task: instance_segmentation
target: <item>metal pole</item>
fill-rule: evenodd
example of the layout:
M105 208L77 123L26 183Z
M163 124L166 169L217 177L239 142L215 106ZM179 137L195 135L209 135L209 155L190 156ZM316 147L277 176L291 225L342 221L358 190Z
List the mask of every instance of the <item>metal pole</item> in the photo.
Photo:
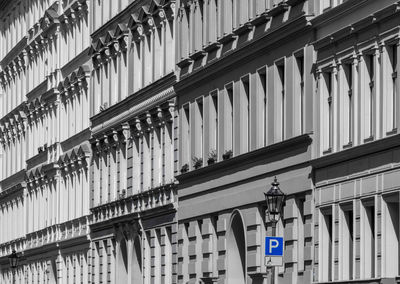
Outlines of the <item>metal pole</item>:
M12 268L12 283L15 284L16 283L15 280L15 268Z
M271 269L271 282L269 283L274 284L275 284L275 266L272 266ZM272 236L275 237L276 235L276 222L272 222Z

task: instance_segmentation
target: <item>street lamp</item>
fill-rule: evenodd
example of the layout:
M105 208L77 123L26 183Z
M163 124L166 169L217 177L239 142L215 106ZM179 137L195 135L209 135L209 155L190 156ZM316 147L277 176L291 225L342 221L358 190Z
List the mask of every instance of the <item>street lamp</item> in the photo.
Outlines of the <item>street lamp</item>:
M285 199L285 194L281 191L279 187L279 183L276 176L271 184L272 186L268 192L264 193L265 197L266 205L267 205L266 216L268 216L269 221L272 225L272 237L276 236L276 225L281 217L282 209ZM275 283L275 266L271 266L271 284Z
M15 250L13 250L11 255L7 258L9 258L10 267L12 268L13 276L13 284L15 281L15 270L18 266L19 262L19 258L18 255Z
M273 235L275 235L276 225L280 218L282 209L285 199L285 194L280 190L279 185L279 181L278 183L276 176L271 184L272 186L270 189L267 193L264 193L267 207L267 215L269 220L272 224L273 231Z

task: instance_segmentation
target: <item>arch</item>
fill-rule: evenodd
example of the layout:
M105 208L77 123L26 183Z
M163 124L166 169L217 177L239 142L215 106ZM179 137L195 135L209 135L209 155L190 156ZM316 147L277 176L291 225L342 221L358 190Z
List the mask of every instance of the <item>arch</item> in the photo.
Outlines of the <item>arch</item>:
M227 283L246 284L247 277L246 256L246 238L244 222L240 212L236 209L232 214L227 239Z
M128 277L128 266L127 247L126 242L124 238L121 238L120 242L119 243L119 248L117 256L117 262L116 273L117 283L127 283Z
M131 283L138 284L143 284L142 263L142 250L141 239L139 235L136 235L136 236L133 241L132 248L132 252L130 261L131 275Z

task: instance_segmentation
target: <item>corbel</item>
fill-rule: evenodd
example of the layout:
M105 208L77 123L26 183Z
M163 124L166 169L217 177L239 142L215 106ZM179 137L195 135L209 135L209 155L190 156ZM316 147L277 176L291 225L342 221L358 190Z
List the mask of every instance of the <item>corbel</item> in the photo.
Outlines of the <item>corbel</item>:
M153 120L152 116L150 112L146 112L145 120L146 122L146 127L147 125L146 131L149 132L152 130L153 130L154 126Z
M117 148L118 144L122 141L121 140L119 137L118 131L117 131L113 129L112 130L112 131L110 135L112 137L113 141L111 146L114 148Z
M142 123L139 118L136 118L134 123L135 127L135 135L136 137L140 137L144 135L143 130Z
M133 41L138 42L140 42L144 37L144 29L142 24L137 24L133 27L132 32L132 37Z
M129 123L125 123L123 124L122 125L122 134L123 138L122 143L126 143L131 137L131 132Z
M175 16L175 6L176 6L175 2L170 2L163 7L163 8L165 15L166 19L169 21L170 21L174 20Z
M171 122L172 122L174 118L175 108L175 102L171 101L169 102L168 103L167 113L166 117L167 115L166 121Z
M100 52L101 57L102 61L102 62L106 62L110 60L110 55L111 53L109 47L108 48L107 46L103 48Z
M117 56L121 53L121 49L120 44L118 40L119 39L113 39L110 44L110 45L112 48L112 54L111 52L112 57L116 57Z
M128 48L129 44L129 38L127 34L125 34L118 39L119 40L119 44L121 51L122 52L126 52Z
M164 25L164 24L166 20L166 17L165 12L162 8L157 11L157 12L153 17L155 24L156 27L160 27L160 26Z
M145 23L144 28L144 33L147 34L153 33L155 28L155 24L154 20L152 16L148 16Z
M103 63L103 60L101 55L100 52L96 52L93 56L92 59L93 57L93 63L96 69L102 68L101 67Z
M103 136L102 151L107 153L108 152L110 148L110 144L109 137L106 135Z
M69 17L68 17L70 20L71 25L75 24L77 21L77 17L76 12L75 10L71 10Z

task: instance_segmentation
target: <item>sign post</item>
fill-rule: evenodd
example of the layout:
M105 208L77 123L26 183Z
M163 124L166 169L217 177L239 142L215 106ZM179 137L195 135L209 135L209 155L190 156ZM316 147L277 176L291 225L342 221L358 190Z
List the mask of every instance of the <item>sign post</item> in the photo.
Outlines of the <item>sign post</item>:
M284 244L283 237L265 237L265 265L269 267L278 266L282 266L283 264L283 260Z

